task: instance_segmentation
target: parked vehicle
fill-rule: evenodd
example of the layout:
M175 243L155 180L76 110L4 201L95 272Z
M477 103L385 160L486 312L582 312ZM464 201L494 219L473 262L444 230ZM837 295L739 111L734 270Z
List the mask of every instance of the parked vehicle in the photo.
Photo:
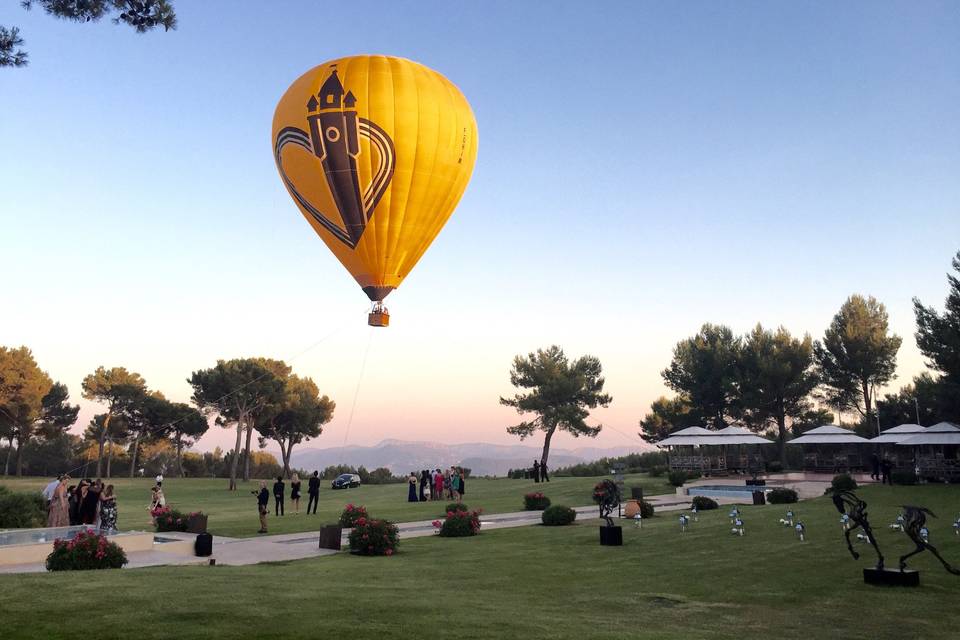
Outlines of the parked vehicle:
M346 473L340 475L332 481L332 489L342 489L359 487L361 483L359 475Z

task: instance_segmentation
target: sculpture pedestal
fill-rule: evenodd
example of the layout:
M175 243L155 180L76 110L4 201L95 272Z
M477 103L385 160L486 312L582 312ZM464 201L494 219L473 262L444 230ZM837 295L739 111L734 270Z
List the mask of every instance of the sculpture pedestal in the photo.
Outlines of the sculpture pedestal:
M622 526L600 526L600 543L604 546L622 546Z
M338 525L327 525L321 527L319 537L319 548L324 549L341 550L342 527Z
M919 571L907 569L901 572L900 570L886 568L882 569L872 568L865 568L863 571L863 577L865 584L893 586L919 586Z

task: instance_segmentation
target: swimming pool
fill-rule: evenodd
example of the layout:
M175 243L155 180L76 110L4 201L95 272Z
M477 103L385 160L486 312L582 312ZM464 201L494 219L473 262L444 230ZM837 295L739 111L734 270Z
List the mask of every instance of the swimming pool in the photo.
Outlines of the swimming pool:
M754 491L768 491L771 487L763 486L727 485L703 485L699 486L690 487L685 490L687 495L692 496L721 497L742 498L747 499L751 498Z

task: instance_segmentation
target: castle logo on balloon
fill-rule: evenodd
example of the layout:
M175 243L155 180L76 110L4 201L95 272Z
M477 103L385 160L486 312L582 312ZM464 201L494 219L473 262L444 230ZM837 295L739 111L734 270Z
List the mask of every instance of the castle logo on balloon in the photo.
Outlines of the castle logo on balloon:
M368 322L375 326L387 326L390 318L381 302L399 286L433 242L457 206L472 175L478 149L477 126L471 108L460 90L442 75L416 62L390 56L364 55L339 58L310 69L291 84L277 105L272 125L272 151L283 184L308 223L374 303Z
M338 77L337 70L334 68L316 95L311 95L306 105L309 133L295 127L286 127L280 131L275 144L276 159L282 176L295 200L338 239L352 249L356 247L366 228L368 222L393 177L395 154L393 142L388 134L374 123L357 115L356 104L357 100L352 92L345 90ZM343 228L311 204L293 185L284 171L281 160L283 149L288 144L298 145L312 152L320 161L339 216L343 223ZM379 164L371 182L361 188L358 166L361 136L367 138L377 151Z

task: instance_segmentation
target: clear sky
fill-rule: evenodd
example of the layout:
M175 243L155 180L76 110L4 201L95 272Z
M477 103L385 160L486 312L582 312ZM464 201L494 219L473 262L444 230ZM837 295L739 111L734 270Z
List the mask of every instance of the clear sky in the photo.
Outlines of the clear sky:
M960 9L955 2L757 2L611 3L291 2L175 0L179 29L140 35L121 25L65 23L7 1L0 8L0 24L19 26L30 54L30 67L0 70L0 253L4 276L0 344L30 346L41 365L79 400L81 378L97 366L127 366L174 400L188 399L187 375L222 358L261 355L284 359L338 402L336 416L316 445L371 444L385 438L513 442L503 429L517 418L497 398L511 392L508 373L513 355L557 342L573 357L588 352L601 358L614 403L594 416L607 426L594 443L562 436L555 446L635 444L638 419L665 389L659 376L675 343L709 320L744 332L757 322L819 336L850 293L872 294L887 305L894 330L905 338L899 357L899 385L924 368L913 340L912 295L941 307L950 259L960 247ZM275 104L292 80L317 63L358 52L407 56L439 71L458 85L475 109L481 146L472 183L444 231L389 303L393 326L376 332L365 325L366 297L305 222L282 187L271 156L270 125ZM202 445L229 444L232 437L215 426ZM84 425L95 407L84 402Z

